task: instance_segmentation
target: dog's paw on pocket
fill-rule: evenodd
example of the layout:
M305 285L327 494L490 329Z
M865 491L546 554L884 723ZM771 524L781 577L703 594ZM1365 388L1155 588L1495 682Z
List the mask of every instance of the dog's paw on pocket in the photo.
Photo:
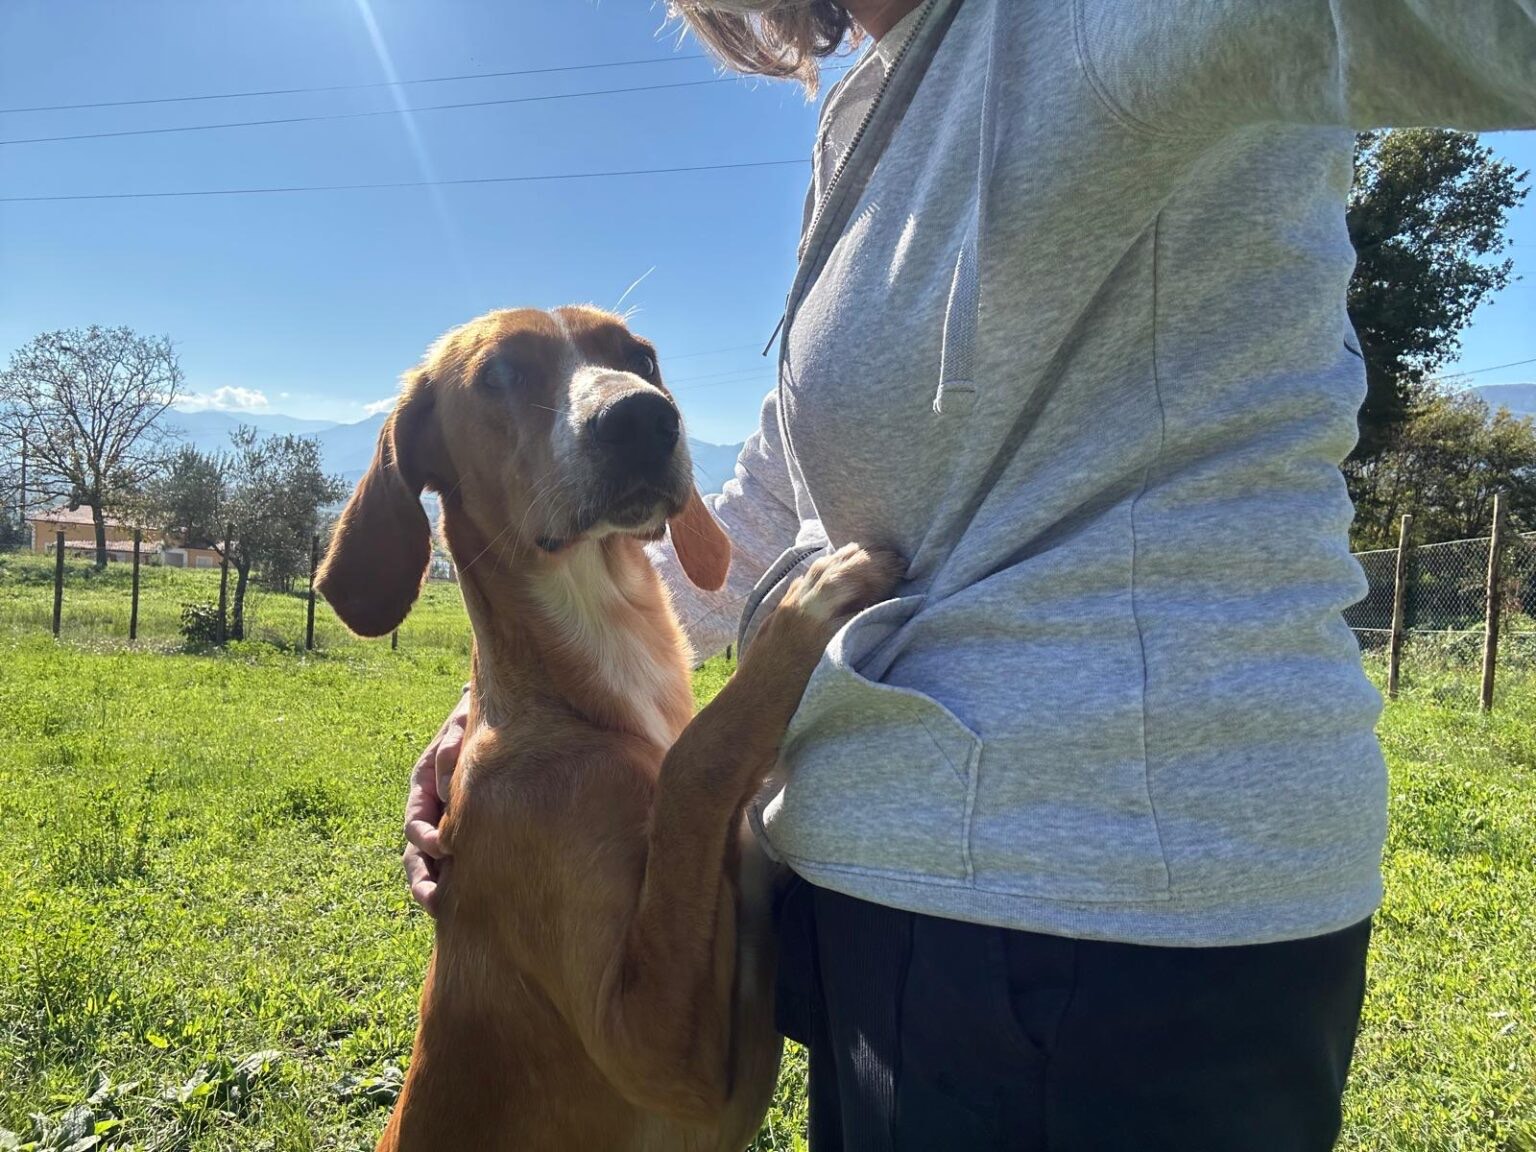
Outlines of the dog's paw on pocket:
M905 571L905 562L895 553L850 543L819 559L798 579L785 596L785 604L804 613L819 623L842 622L864 609L889 597Z

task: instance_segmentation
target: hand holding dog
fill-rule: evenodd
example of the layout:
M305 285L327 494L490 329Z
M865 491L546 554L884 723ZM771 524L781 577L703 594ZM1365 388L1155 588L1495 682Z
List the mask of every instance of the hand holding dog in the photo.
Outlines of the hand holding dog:
M470 694L466 692L416 763L411 776L405 812L404 832L407 842L403 860L411 895L423 908L434 915L439 861L447 855L441 843L439 831L449 784L461 750L470 707Z

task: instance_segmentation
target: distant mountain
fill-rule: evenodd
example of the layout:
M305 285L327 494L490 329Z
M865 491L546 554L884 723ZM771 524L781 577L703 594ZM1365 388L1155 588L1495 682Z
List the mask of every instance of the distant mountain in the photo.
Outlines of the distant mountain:
M380 413L362 421L334 426L318 433L315 438L320 442L327 472L339 473L350 485L360 479L371 461L380 431L387 418L387 413Z
M338 426L334 421L308 420L280 414L235 412L212 410L186 412L172 409L163 419L165 426L180 433L186 442L203 451L229 448L229 435L244 423L268 434L315 434Z
M735 463L743 447L741 443L730 445L716 445L690 438L688 442L696 479L700 492L707 494L721 491L725 482L734 476Z
M1536 417L1536 382L1476 386L1472 388L1496 411L1501 407L1507 408L1516 417Z
M297 434L313 436L320 444L326 471L341 476L348 485L354 485L367 469L387 414L382 413L354 423L305 420L278 414L256 414L209 411L190 413L173 411L166 418L167 425L181 433L186 442L205 452L229 448L229 434L244 423L270 434ZM688 441L700 490L706 493L719 491L734 472L734 464L742 445L715 445L692 439Z

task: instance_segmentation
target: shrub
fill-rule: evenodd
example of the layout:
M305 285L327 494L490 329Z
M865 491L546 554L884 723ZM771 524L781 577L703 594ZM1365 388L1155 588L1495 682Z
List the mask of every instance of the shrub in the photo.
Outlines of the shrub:
M220 614L216 605L204 603L187 603L182 605L180 630L185 642L185 648L191 651L205 650L219 644Z

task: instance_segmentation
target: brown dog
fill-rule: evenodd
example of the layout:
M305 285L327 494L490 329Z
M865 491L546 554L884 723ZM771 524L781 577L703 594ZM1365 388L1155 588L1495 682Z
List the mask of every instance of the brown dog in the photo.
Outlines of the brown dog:
M341 515L318 585L347 625L368 636L391 632L411 609L430 557L430 529L418 496L434 489L475 635L471 721L441 830L447 849L433 952L408 1079L378 1148L451 1152L741 1149L752 1139L772 1094L781 1046L771 1022L770 872L743 828L742 807L775 764L781 737L823 648L850 614L887 594L900 569L893 557L849 547L817 563L769 618L730 684L693 720L686 645L642 544L669 529L682 567L694 584L715 589L725 581L730 546L695 491L678 413L657 372L654 349L607 313L568 308L493 312L445 336L406 380L371 467Z

